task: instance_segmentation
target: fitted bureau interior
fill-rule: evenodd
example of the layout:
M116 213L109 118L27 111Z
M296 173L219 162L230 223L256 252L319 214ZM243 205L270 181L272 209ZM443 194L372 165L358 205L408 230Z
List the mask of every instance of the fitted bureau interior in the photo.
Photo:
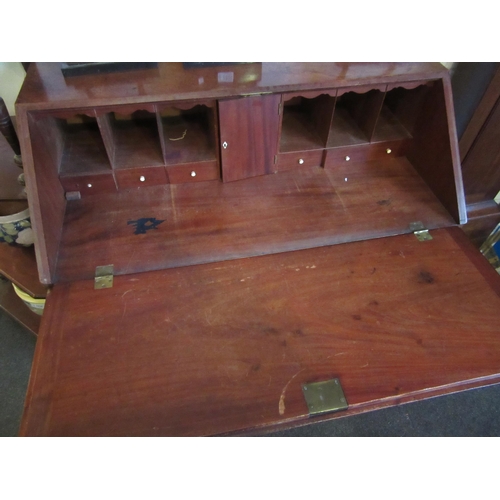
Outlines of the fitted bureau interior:
M225 183L221 150L226 146L216 100L202 101L164 102L59 111L30 112L29 124L36 173L56 186L47 194L40 190L41 217L49 225L48 211L61 210L59 219L51 215L49 224L60 224L58 230L52 228L56 240L47 245L48 271L41 281L52 282L93 278L96 266L112 264L117 275L337 244L410 232L416 221L431 229L460 223L459 194L451 188L455 183L444 91L441 80L321 90L280 94L280 126L278 143L267 147L273 153L273 173ZM241 143L228 146L261 148L259 136L235 117L236 126L242 128ZM238 95L230 99L246 99Z

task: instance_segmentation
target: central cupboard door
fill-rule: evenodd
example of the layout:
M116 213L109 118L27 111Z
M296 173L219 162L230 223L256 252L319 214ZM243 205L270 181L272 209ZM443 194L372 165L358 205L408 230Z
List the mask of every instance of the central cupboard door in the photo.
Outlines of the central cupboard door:
M223 181L228 182L272 173L274 169L274 158L277 152L279 129L279 107L281 100L281 95L262 95L219 101L220 138Z

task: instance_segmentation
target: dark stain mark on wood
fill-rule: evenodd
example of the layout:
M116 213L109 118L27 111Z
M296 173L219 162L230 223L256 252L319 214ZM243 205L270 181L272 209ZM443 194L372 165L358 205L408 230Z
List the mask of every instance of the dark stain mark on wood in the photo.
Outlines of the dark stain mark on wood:
M276 328L272 327L267 327L263 329L263 330L266 335L278 335L279 333L279 332Z
M135 226L134 234L146 234L147 231L153 229L157 229L160 224L166 220L159 220L155 218L141 218L136 220L129 220L126 224Z
M391 200L389 199L383 199L385 200L381 200L377 201L377 204L380 206L387 206L391 204Z
M360 320L362 319L361 315L357 314L353 314L355 315L352 315L352 318L359 321Z
M428 284L434 283L435 280L431 273L430 273L426 271L420 271L418 281L422 283L430 283Z

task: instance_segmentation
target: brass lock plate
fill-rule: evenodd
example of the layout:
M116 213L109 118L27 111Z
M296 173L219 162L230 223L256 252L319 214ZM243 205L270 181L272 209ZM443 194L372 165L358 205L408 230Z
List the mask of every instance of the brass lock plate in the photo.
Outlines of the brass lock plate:
M310 415L316 415L348 409L348 404L341 386L339 379L335 378L330 380L305 384L302 387L303 392L308 408Z

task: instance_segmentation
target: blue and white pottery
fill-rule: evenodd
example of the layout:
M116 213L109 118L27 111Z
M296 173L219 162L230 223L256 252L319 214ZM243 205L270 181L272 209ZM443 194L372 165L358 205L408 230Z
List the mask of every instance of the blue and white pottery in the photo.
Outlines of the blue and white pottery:
M15 246L22 246L27 247L33 245L34 241L34 236L31 224L29 208L15 214L4 216L0 216L0 242Z

